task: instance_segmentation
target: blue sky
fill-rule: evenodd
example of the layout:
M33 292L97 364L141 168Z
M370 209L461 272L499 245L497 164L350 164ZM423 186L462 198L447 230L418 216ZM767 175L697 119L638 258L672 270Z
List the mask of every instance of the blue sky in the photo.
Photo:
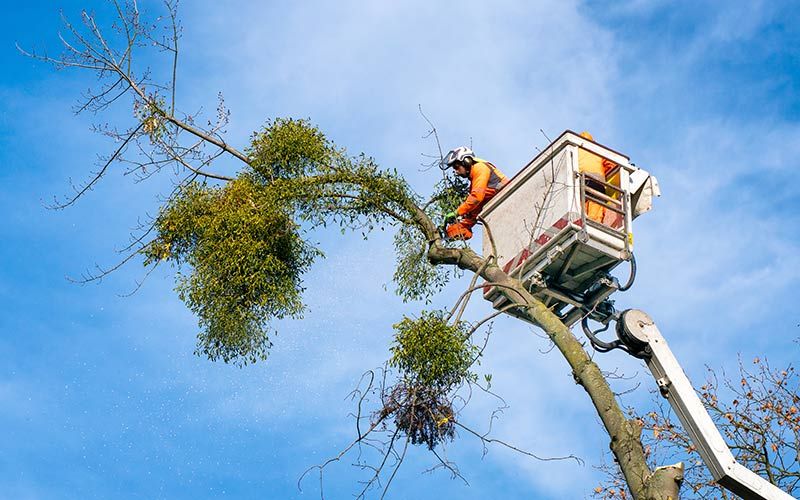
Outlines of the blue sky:
M436 176L420 169L421 153L432 151L417 104L436 122L446 148L472 141L476 150L512 175L546 143L539 129L554 137L565 129L584 129L659 177L663 193L654 211L636 221L638 276L636 287L618 299L618 307L642 307L654 317L690 376L699 383L707 366L734 372L738 357L767 356L776 366L797 359L800 316L794 303L800 266L797 170L800 150L800 18L791 2L532 2L344 2L184 2L179 98L182 110L213 109L216 93L222 91L233 114L227 140L240 147L268 117L310 117L341 145L373 155L382 165L399 169L422 191ZM105 9L103 2L28 1L2 18L0 99L2 270L0 274L0 498L319 498L315 479L296 486L301 471L336 453L353 435L346 397L364 370L378 366L387 357L392 323L423 306L403 303L384 289L394 269L388 235L366 241L322 233L328 256L307 276L309 312L303 321L283 324L268 362L240 369L192 356L197 322L173 294L170 272L156 273L136 295L123 299L143 270L136 262L96 286L76 286L65 281L97 263L110 263L139 215L153 210L167 179L138 185L115 172L77 205L65 211L46 211L44 201L67 192L70 178L82 179L108 144L88 130L95 121L131 119L127 108L105 117L71 115L76 96L94 82L88 75L56 71L19 56L13 45L56 47L60 9L75 19L81 7ZM511 406L495 425L496 435L543 456L575 453L587 462L538 462L494 447L482 458L480 444L464 435L448 449L470 486L439 473L421 474L432 462L424 450L415 450L396 480L389 498L585 498L600 478L592 466L603 461L608 441L586 396L570 379L565 363L523 324L500 320L482 366ZM636 373L643 386L623 401L645 408L651 385L639 363L613 353L598 360L603 368ZM355 491L360 474L345 462L330 469L325 482L328 498L345 498ZM492 402L477 399L464 418L481 429ZM475 318L488 312L488 304L473 304Z

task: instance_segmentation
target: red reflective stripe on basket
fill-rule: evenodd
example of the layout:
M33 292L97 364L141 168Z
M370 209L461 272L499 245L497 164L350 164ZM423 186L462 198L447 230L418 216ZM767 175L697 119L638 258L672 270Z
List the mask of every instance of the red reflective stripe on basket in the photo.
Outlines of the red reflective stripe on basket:
M507 273L523 263L532 253L530 248L525 248L503 266L503 271ZM569 223L568 214L557 220L551 227L551 229L556 229L556 233L566 227ZM552 236L545 233L543 233L533 242L537 247L543 245L552 239ZM581 219L577 219L575 223L581 226Z

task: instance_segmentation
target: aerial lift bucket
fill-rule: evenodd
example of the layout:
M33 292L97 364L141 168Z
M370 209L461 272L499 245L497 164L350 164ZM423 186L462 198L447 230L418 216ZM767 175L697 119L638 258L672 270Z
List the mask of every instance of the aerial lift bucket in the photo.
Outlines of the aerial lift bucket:
M505 272L522 280L530 291L570 326L592 311L597 311L595 319L606 319L600 310L613 292L623 287L608 273L622 262L629 261L633 264L633 219L650 208L652 197L660 194L656 179L632 164L628 157L571 131L565 131L511 179L508 185L490 201L482 211L484 255L494 255ZM602 180L579 171L579 148L614 163L615 167ZM508 302L499 288L487 284L483 295L499 310Z

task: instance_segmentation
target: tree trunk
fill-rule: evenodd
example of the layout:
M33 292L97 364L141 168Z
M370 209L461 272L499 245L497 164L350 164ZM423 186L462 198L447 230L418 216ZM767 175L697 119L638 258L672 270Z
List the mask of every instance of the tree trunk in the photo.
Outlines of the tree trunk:
M435 244L430 247L429 256L430 262L454 264L461 268L480 273L486 281L499 286L502 293L513 303L519 305L519 311L544 330L568 362L576 382L582 386L589 396L610 437L610 447L634 498L638 500L677 500L683 476L683 465L679 464L651 471L646 461L641 440L641 427L636 421L627 419L619 405L614 394L598 366L593 362L576 337L557 316L526 290L520 281L510 277L495 264L484 266L485 260L470 249L452 249Z

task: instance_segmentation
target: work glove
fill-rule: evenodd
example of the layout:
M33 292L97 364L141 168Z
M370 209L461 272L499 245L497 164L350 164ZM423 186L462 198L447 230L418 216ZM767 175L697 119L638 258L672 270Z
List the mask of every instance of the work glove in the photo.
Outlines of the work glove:
M450 212L445 215L445 219L444 220L445 224L450 224L454 222L458 219L458 216L456 212Z

